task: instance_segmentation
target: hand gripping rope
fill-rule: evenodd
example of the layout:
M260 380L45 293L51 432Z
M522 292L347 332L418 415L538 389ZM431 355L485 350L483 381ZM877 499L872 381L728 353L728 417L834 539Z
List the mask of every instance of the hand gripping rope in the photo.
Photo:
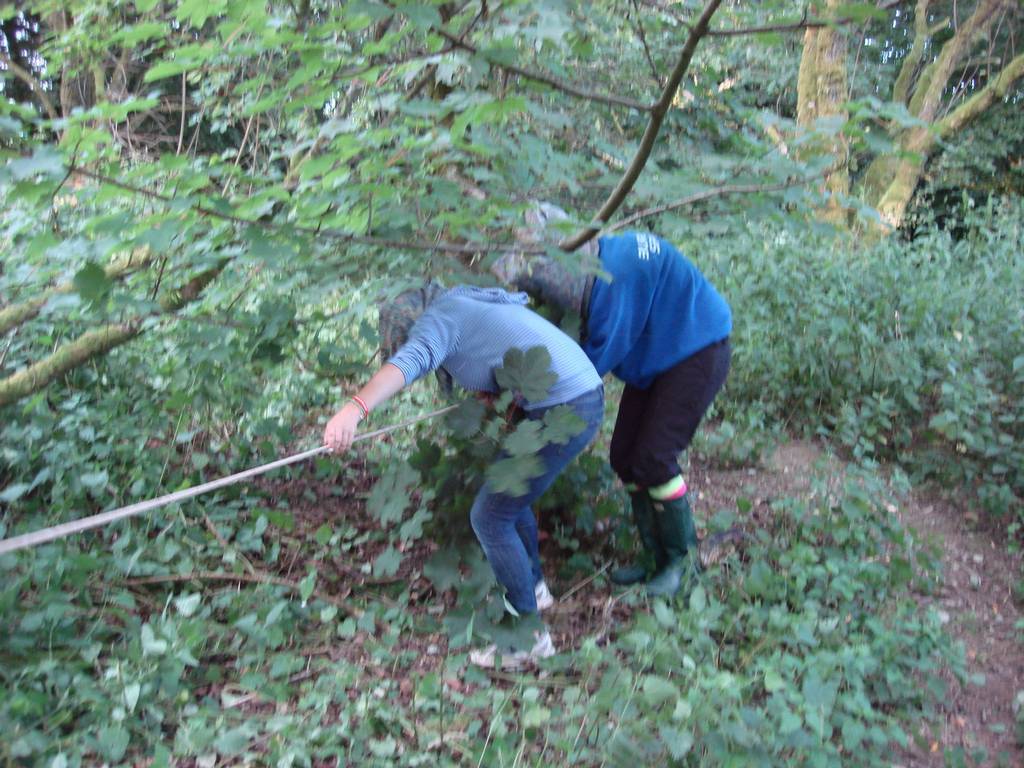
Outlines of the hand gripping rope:
M326 445L303 452L193 487L91 516L16 536L0 540L0 555L36 546L155 509L234 484L284 466L299 462L331 451ZM353 443L375 438L452 411L457 408L456 404L392 425L355 436Z

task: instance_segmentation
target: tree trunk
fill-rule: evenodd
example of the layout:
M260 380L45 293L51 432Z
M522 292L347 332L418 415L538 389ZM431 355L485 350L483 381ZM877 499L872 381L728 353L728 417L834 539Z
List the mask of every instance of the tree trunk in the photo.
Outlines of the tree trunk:
M41 390L54 380L89 361L102 356L140 335L143 330L142 317L127 322L111 324L86 332L74 340L63 345L46 358L22 369L0 381L0 407L6 406ZM227 264L225 259L216 266L197 275L179 288L171 292L160 301L162 313L172 313L198 298L206 287L216 278Z
M805 129L813 129L818 119L835 117L845 120L847 116L843 106L848 97L846 60L847 54L847 42L845 33L841 27L816 27L805 30L798 82L798 124ZM836 168L823 178L821 192L829 194L829 201L821 214L823 219L839 224L846 224L846 212L840 199L849 192L849 178L847 169L848 141L838 132L835 136L806 144L800 151L802 158L807 159L824 154L834 158ZM843 0L826 0L826 16L837 16ZM814 7L815 15L821 15L820 7Z
M61 67L59 93L61 117L68 118L75 108L90 109L95 102L95 80L91 73L82 71L65 57ZM46 24L53 33L58 36L64 35L74 22L69 12L62 10L49 14L46 18Z

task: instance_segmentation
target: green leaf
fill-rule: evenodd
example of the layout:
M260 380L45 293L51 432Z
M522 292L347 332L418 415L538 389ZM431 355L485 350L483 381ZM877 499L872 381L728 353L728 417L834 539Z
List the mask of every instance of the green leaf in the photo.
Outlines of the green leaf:
M333 535L333 530L331 526L327 524L322 524L317 530L314 535L315 541L322 546L326 546L330 541Z
M21 121L7 116L0 115L0 135L9 138L15 138L20 136L23 129Z
M397 573L402 560L401 553L395 548L391 546L379 554L375 560L373 566L373 573L375 577L389 577L393 576Z
M666 747L674 760L682 760L691 750L694 743L694 739L693 735L690 731L680 730L667 725L662 725L659 730L659 735L662 742Z
M879 8L871 3L861 3L853 2L840 5L834 10L835 19L840 20L850 20L856 23L860 23L875 19L886 19L888 15L887 11Z
M586 427L586 423L569 405L560 405L547 411L544 415L543 420L545 427L543 438L546 444L567 445L573 438L582 433Z
M463 142L466 131L472 124L481 125L491 123L501 123L509 116L526 108L526 101L518 96L513 98L492 100L473 105L467 108L453 121L450 131L454 143Z
M142 42L164 37L168 34L168 23L152 21L127 26L119 31L111 38L127 47L133 47Z
M668 629L674 628L677 624L677 616L670 606L663 600L654 600L653 608L656 620L664 627Z
M66 172L62 155L49 144L36 149L31 157L12 160L7 163L7 168L15 180L25 180L39 177L53 179L61 179Z
M701 613L707 608L707 596L704 587L698 584L691 592L689 599L690 610L696 613Z
M0 501L7 503L13 502L20 498L32 488L28 483L16 483L8 486L0 493Z
M162 655L167 651L168 645L167 641L161 638L157 638L150 624L142 624L140 638L143 655Z
M461 575L459 569L459 553L451 548L442 548L433 554L425 564L422 572L439 592L449 589L461 581Z
M786 686L786 682L781 676L778 671L773 668L767 668L764 673L764 685L766 690L770 692L774 692L782 689Z
M670 681L664 678L654 675L647 675L644 679L642 687L644 698L651 707L657 708L667 703L672 703L673 705L679 696L678 688Z
M511 349L505 354L502 367L495 369L495 377L497 384L501 387L522 395L529 402L536 402L546 398L550 389L557 381L557 375L551 371L551 355L544 346L536 346L525 351L515 348Z
M99 303L108 295L112 287L112 282L102 267L95 263L90 261L76 273L72 281L75 290L86 302Z
M213 746L220 753L224 755L235 755L245 751L256 734L256 727L250 723L245 724L229 730L221 734L214 742Z
M459 404L459 407L446 416L446 423L456 437L466 439L473 436L479 431L486 412L485 405L474 399L468 399Z
M488 483L493 491L515 497L522 496L527 493L529 480L542 475L544 471L543 462L534 454L524 456L515 456L501 459L491 464L486 470L485 475Z
M540 421L526 420L521 422L513 433L505 437L502 443L502 449L511 456L522 456L535 454L544 447L545 443L541 436L543 425Z
M80 478L81 483L87 488L94 491L103 489L106 485L108 481L108 473L104 469L97 472L83 474Z
M141 687L139 683L132 683L125 686L123 693L125 704L129 712L134 711L140 695Z
M195 594L184 594L174 599L174 603L175 607L180 614L185 617L191 617L195 612L199 606L201 601L201 595L197 593Z
M412 24L419 29L425 30L435 26L441 26L442 20L439 11L433 5L414 3L398 3L394 6L398 12L409 19Z
M373 488L366 504L367 510L384 525L394 524L401 520L411 501L410 491L418 481L419 476L416 470L404 461L397 461L389 464Z
M317 578L317 573L314 568L299 582L299 591L303 606L307 603L314 592Z
M272 509L264 509L262 513L272 525L286 532L292 531L295 526L295 521L294 516L290 513L282 510Z
M522 723L524 728L534 728L542 726L549 722L551 718L551 710L542 706L534 705L527 708L523 714Z
M842 729L843 746L848 750L854 750L858 748L866 735L866 730L863 724L859 721L852 718L847 718L843 724Z
M804 679L802 691L807 704L812 710L830 712L838 689L838 685L822 680L818 673L812 670Z
M169 60L162 61L149 68L144 76L143 81L147 83L179 75L187 71L194 66L193 62L185 59Z
M130 740L129 732L122 725L112 725L102 728L99 732L98 741L101 752L107 759L113 762L118 762L125 756Z
M179 0L175 13L175 18L180 21L190 23L197 28L202 27L210 17L222 13L226 5L226 0Z
M787 708L782 714L779 725L779 732L783 735L787 735L800 729L803 724L802 718Z

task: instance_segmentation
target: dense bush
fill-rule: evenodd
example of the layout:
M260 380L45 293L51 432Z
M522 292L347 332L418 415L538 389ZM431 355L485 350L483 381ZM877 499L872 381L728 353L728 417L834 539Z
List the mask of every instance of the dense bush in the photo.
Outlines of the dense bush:
M734 363L720 408L732 420L787 424L793 429L829 432L859 457L896 459L920 477L975 488L979 504L993 513L1020 512L1024 491L1024 204L1014 201L965 211L965 234L959 241L943 230L922 231L911 244L889 239L873 244L846 243L810 231L758 225L711 245L691 243L688 248L729 298L735 312Z

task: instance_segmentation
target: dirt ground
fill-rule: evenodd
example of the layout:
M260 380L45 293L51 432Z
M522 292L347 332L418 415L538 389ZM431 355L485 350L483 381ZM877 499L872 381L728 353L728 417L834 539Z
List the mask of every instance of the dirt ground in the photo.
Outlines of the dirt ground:
M1021 573L1021 557L1007 552L1007 543L998 530L983 530L969 522L984 517L971 508L969 498L955 504L935 493L916 493L903 497L894 510L904 524L916 530L926 542L936 544L942 553L943 579L939 594L918 596L922 603L933 603L954 637L964 645L968 674L984 676L962 685L948 674L949 695L941 710L941 727L935 732L923 728L916 748L894 756L894 765L915 768L951 765L1024 766L1024 753L1016 743L1013 703L1018 691L1024 690L1024 645L1018 624L1024 616L1021 605L1014 601L1014 586ZM841 482L842 463L826 454L813 442L795 442L780 446L762 468L721 471L695 464L691 469L695 487L705 489L704 509L732 506L739 495L753 501L753 516L776 496L813 493L811 479L815 474L828 477L830 488Z
M894 752L892 765L904 768L930 768L934 766L1024 766L1024 752L1016 745L1013 700L1024 687L1024 648L1017 625L1024 613L1014 601L1013 587L1021 572L1020 556L1010 554L997 532L972 527L968 521L978 517L936 494L916 493L901 499L891 510L943 553L943 582L938 594L916 596L923 603L932 603L948 621L948 630L963 644L969 675L980 676L975 683L960 684L950 673L945 676L950 692L942 707L939 728L923 728L910 749ZM754 526L777 497L834 492L842 482L843 464L812 441L784 443L758 468L722 469L695 458L687 470L689 483L697 494L697 512L736 508L736 498L747 498L753 503L744 527ZM587 580L574 584L551 584L560 601L546 616L558 647L576 647L583 635L599 637L627 619L633 608ZM324 506L323 500L331 498L325 488L311 491L308 477L301 483L262 483L267 492L290 500L300 527L285 539L282 576L296 580L302 572L301 541L343 506L350 517L360 517L361 503L336 498ZM379 580L378 587L386 589L386 583L407 580L411 587L412 610L438 609L437 598L419 570L435 546L419 541L405 558L395 578ZM423 669L438 668L448 651L445 634L410 634L401 642L404 650L414 651ZM363 589L375 583L351 563L336 562L340 582L327 590L347 598L346 581L358 581ZM365 638L361 632L347 645L330 649L332 658L371 666L362 646ZM354 484L368 490L374 480L363 471ZM541 521L542 550L553 546ZM461 691L467 685L453 678L445 683ZM365 560L375 555L367 547L359 559ZM816 477L826 479L824 485L812 481ZM381 677L391 673L382 667Z

